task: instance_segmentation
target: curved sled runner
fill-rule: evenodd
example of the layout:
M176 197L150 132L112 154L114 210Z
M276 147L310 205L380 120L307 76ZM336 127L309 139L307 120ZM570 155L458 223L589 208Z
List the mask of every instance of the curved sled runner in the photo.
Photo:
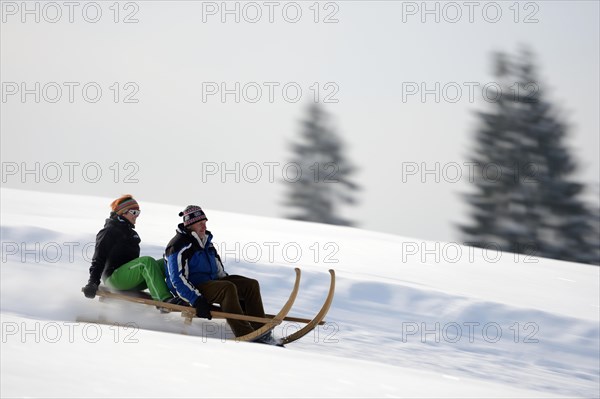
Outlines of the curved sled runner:
M335 271L332 269L329 270L330 276L330 286L328 294L324 303L322 307L315 317L311 320L302 328L294 333L282 338L282 344L287 344L297 340L303 337L309 333L318 325L324 324L323 321L329 310L333 301L334 296L335 292Z

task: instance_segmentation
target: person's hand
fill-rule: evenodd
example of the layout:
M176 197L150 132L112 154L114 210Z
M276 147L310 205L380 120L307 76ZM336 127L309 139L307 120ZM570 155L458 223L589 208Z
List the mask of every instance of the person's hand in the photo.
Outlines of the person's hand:
M202 296L198 297L198 298L193 305L196 310L196 315L201 318L205 318L206 319L211 320L212 318L210 310L210 306L206 299Z
M92 299L95 298L98 288L98 284L90 283L89 283L84 287L82 288L83 294L84 292L85 297Z

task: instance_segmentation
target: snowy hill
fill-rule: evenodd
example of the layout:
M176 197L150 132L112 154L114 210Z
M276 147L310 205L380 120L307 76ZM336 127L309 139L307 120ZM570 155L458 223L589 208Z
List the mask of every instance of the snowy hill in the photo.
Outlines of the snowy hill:
M267 311L276 313L288 297L296 265L303 270L299 296L290 316L313 317L327 293L329 267L338 272L336 296L325 326L284 349L255 344L225 342L211 329L222 324L197 320L187 329L178 315L165 315L141 305L94 301L84 298L79 289L86 282L95 234L102 226L112 199L1 189L2 262L0 280L2 330L1 365L1 397L91 397L193 397L281 396L358 397L600 397L600 330L599 325L600 271L597 267L464 247L451 243L435 243L361 230L206 210L209 227L230 274L243 274L260 280ZM142 254L160 257L179 220L178 213L186 204L168 205L145 203L141 197L142 214L135 227L142 239ZM79 317L97 318L103 316L115 322L132 323L128 329L76 322ZM288 322L275 329L276 336L296 327Z

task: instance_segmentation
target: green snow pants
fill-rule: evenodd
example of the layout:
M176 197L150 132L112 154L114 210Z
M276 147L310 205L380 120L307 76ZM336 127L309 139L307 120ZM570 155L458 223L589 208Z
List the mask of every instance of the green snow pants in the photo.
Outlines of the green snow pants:
M159 301L163 301L172 297L165 281L164 260L160 259L157 260L149 256L144 256L135 259L119 267L106 279L105 284L114 289L119 290L143 290L148 288L153 299Z

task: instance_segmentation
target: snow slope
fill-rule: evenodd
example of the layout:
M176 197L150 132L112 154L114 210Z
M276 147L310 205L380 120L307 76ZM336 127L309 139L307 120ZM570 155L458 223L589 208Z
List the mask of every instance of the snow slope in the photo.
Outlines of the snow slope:
M451 243L435 243L350 228L266 218L207 210L208 224L230 274L243 274L260 280L266 309L275 313L284 303L292 287L293 267L301 266L303 273L299 296L291 314L310 318L321 306L329 284L327 269L334 268L338 276L336 296L325 326L285 349L221 340L229 331L222 323L196 321L186 328L178 315L160 315L156 310L139 305L87 300L79 291L86 280L95 234L102 226L112 199L1 189L2 260L0 278L2 338L1 347L1 396L88 397L138 396L151 397L314 396L327 397L600 397L599 267L590 266L464 247ZM160 257L180 218L176 215L187 204L167 205L146 203L140 198L143 211L136 228L142 238L142 254ZM95 319L102 316L130 326L121 328L76 322L82 318ZM274 331L279 336L297 327L287 322Z

